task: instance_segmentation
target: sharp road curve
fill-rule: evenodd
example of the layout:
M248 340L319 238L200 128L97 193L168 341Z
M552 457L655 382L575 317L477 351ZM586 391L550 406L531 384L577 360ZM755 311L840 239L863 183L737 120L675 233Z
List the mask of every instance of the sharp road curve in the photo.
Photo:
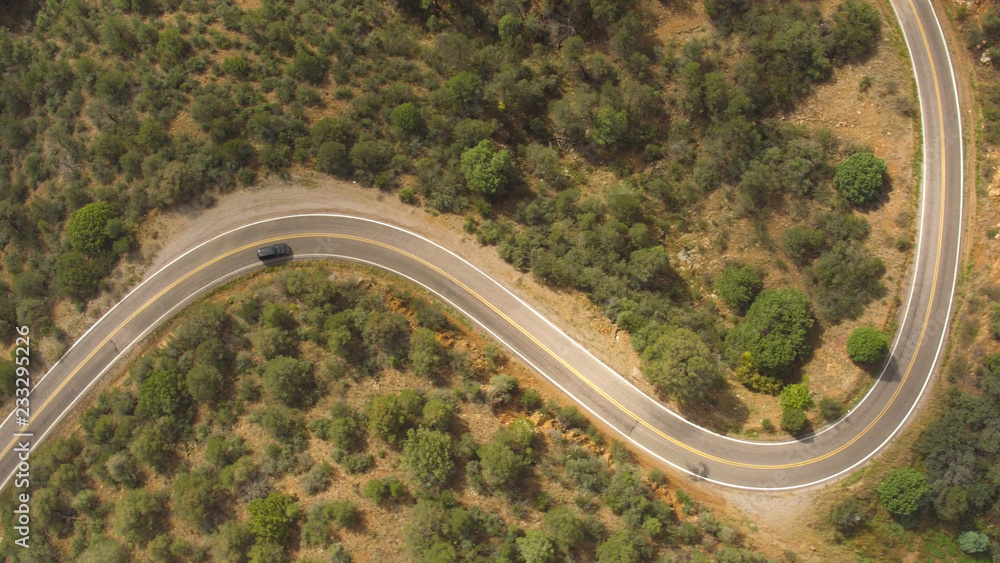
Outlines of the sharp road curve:
M488 333L610 427L658 460L713 483L751 490L787 490L816 484L846 474L878 452L908 420L926 388L943 350L957 274L962 226L963 167L962 138L957 92L946 43L931 5L926 0L891 0L911 54L919 94L923 128L923 161L918 243L912 280L889 363L865 399L839 423L803 439L780 443L753 443L717 435L687 422L635 388L511 292L459 256L425 238L372 218L325 214L269 218L217 236L173 260L134 289L88 331L43 378L35 373L29 425L22 427L9 415L0 426L0 472L5 487L16 467L14 432L31 432L35 447L119 357L177 311L214 287L261 267L253 250L270 242L288 242L296 259L338 259L371 265L405 277L433 292Z

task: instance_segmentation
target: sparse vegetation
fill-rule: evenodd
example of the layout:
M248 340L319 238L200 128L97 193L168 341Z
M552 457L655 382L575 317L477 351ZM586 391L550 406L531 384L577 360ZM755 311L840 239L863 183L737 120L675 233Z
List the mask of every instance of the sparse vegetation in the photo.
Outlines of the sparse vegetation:
M452 556L494 559L505 553L603 560L622 550L649 558L682 552L670 540L681 525L660 493L655 495L623 443L609 446L613 466L601 455L606 441L578 408L551 400L543 408L541 394L518 383L519 367L480 347L484 339L460 328L436 304L409 295L397 286L360 270L341 268L333 282L326 266L278 267L248 282L250 289L232 285L183 313L165 340L141 356L120 383L105 390L81 414L81 433L45 443L32 457L37 489L32 496L32 514L39 527L31 547L60 559L128 561L144 557L254 561L328 556L335 561L361 560L372 534L394 543L413 558L435 560ZM404 365L400 371L360 361L328 377L324 366L332 357L371 358L361 326L391 344L406 338L392 318L427 321L440 328L432 334L449 368L431 380ZM263 384L266 392L250 397L191 393L181 369L207 366L227 372L223 389L240 388L248 381ZM255 332L295 327L290 356L265 357ZM266 378L289 375L297 378L309 373L311 400L291 400ZM720 534L718 544L682 549L706 557L728 557L726 550L739 544L739 533ZM449 389L462 382L491 390L463 399ZM488 426L493 438L479 444L467 430L473 424ZM10 526L12 496L0 496L0 524ZM415 385L379 394L371 385L377 376L381 385ZM9 534L0 545L4 557L17 552ZM331 347L323 338L338 336L343 329L353 336ZM667 479L654 469L647 480L662 489ZM547 430L541 433L526 416L531 408ZM251 300L267 301L258 314L249 314ZM603 503L611 510L607 519L593 515ZM579 508L552 500L576 496ZM358 291L358 276L367 277L367 291ZM515 416L505 425L495 416L500 412ZM451 346L466 340L458 357ZM288 287L288 294L276 294L274 287ZM616 530L631 529L628 539ZM377 314L377 327L367 324Z

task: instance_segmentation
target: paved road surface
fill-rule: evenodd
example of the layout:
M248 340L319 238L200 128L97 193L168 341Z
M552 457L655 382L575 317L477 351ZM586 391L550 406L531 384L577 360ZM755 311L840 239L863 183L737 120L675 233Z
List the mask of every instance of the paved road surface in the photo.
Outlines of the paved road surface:
M946 45L930 4L920 0L892 0L912 56L921 103L924 149L919 234L914 276L890 361L867 397L839 423L807 438L781 443L755 443L723 437L688 423L628 383L513 294L458 256L428 240L384 222L348 216L315 215L274 218L251 224L206 242L179 257L146 280L94 325L33 388L30 423L23 428L10 416L0 426L0 471L5 486L16 467L14 432L32 433L35 447L88 388L131 346L199 295L235 277L261 268L253 250L279 240L292 246L295 260L338 259L362 263L388 270L424 286L473 321L596 416L655 458L707 481L734 487L757 490L786 490L819 483L850 471L879 451L908 419L928 384L942 350L956 277L962 226L962 145L957 95Z

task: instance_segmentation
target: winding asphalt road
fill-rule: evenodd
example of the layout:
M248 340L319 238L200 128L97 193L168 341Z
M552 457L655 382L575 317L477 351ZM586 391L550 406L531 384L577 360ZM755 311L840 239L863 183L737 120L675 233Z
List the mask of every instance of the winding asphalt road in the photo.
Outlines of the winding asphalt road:
M840 422L813 435L784 443L752 443L718 435L687 422L638 390L509 291L457 255L420 236L377 220L343 215L303 215L267 219L218 236L180 256L148 278L99 320L32 389L30 423L22 428L11 415L0 426L0 473L6 486L17 465L15 432L31 433L34 448L118 358L177 311L212 288L260 268L253 249L276 241L287 242L294 251L294 260L335 259L367 264L405 277L431 291L492 336L606 424L653 457L701 479L726 486L755 490L787 490L820 483L851 471L882 449L909 419L928 385L943 350L957 273L962 225L962 138L957 92L946 44L931 5L924 0L892 0L912 57L922 112L924 150L918 244L913 279L889 362L865 399Z

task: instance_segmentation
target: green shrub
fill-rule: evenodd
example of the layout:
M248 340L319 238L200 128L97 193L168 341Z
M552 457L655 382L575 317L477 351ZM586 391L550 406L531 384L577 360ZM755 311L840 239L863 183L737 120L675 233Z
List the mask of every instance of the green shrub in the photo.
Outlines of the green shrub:
M381 505L388 501L397 501L403 499L406 495L406 491L402 483L394 477L388 477L384 479L371 479L365 486L362 493L365 498L368 498L378 505Z
M260 542L283 544L290 536L294 525L300 514L300 510L294 497L283 493L275 492L264 498L260 498L250 502L247 507L250 514L250 529Z
M750 352L753 366L764 375L779 376L787 373L795 361L807 355L811 349L809 338L814 319L809 298L799 290L786 289L782 290L766 290L761 293L747 312L746 320L735 327L726 337L730 355L737 359L745 352Z
M315 382L312 372L312 363L284 356L279 356L268 361L264 368L263 383L266 390L274 397L284 404L291 407L309 406L316 401Z
M990 307L990 313L988 323L990 333L994 339L1000 340L1000 303L993 303Z
M958 543L963 552L969 554L973 554L986 552L989 548L989 540L987 535L981 532L975 531L965 531L958 535Z
M716 361L710 350L696 333L686 328L670 328L665 331L649 346L642 353L642 370L645 379L681 403L693 402L702 398L712 389L721 384L722 377Z
M492 142L484 139L474 147L467 150L461 155L461 168L470 189L482 195L488 199L498 199L504 195L516 180L516 169L507 150L496 150Z
M782 411L781 426L785 431L793 435L797 435L806 429L808 422L806 415L802 409L798 408L784 408Z
M923 473L907 466L893 469L879 485L876 490L883 505L891 514L899 516L909 516L926 505L930 492L930 488Z
M885 162L870 152L860 152L852 155L837 166L833 181L835 189L848 201L860 206L867 205L875 201L882 195L887 169Z
M848 355L853 362L872 364L881 361L889 351L888 341L883 332L872 326L866 326L855 329L848 337L846 347Z
M390 115L390 122L397 128L406 133L412 133L417 131L422 125L422 119L419 111L415 105L410 102L406 102L395 107Z
M844 318L856 318L862 314L866 305L884 294L885 288L880 280L885 272L885 267L881 259L873 255L867 246L857 241L837 242L833 248L821 255L812 272L811 281L815 287L815 298L818 311L825 317L836 324Z
M511 402L517 394L519 385L518 380L508 375L500 374L491 378L489 384L489 389L487 392L487 399L491 406L495 407L505 405Z
M846 536L851 536L865 526L865 511L860 501L856 497L852 496L845 499L833 508L830 514L830 521L839 532Z
M567 429L578 428L582 428L587 424L587 420L584 414L574 405L569 405L558 410L556 414L556 418L563 427Z
M309 470L302 479L302 487L307 495L314 495L324 491L330 486L333 473L333 467L326 463L318 463Z
M74 249L90 256L96 256L106 253L110 247L110 240L106 232L107 224L115 217L115 212L108 202L97 202L88 204L77 210L71 215L67 224L66 234Z
M126 540L137 544L144 545L155 537L159 528L163 523L166 511L166 506L163 498L159 495L150 491L139 489L128 492L118 503L114 512L116 533ZM37 496L34 503L38 503Z
M774 377L761 374L753 365L752 355L748 352L744 352L741 356L734 371L735 378L752 391L763 393L774 396L776 396L782 391L782 385L781 381Z
M447 481L454 465L451 437L444 433L434 430L421 428L416 430L409 430L400 459L403 465L418 484L426 488L434 488L443 486Z
M520 400L522 406L527 412L532 412L540 408L543 404L543 400L540 394L536 391L532 389L528 389L522 392Z
M787 385L783 390L780 397L779 402L783 409L797 409L806 410L812 407L813 403L812 397L805 383Z
M841 417L844 410L844 406L841 402L825 396L819 403L819 412L824 419L829 422L833 422Z
M375 463L374 457L370 454L365 452L350 454L338 450L333 453L333 458L348 474L361 474L366 473L375 467Z
M743 315L763 288L763 280L760 270L743 264L733 263L727 265L716 284L716 288L723 301L737 314Z
M867 3L860 0L846 0L837 6L832 18L833 22L827 39L832 53L845 59L851 59L865 56L873 50L876 44L881 27L881 18L877 10Z
M826 233L822 230L799 225L795 225L784 231L782 242L782 249L791 261L799 266L805 266L818 256L826 241Z

